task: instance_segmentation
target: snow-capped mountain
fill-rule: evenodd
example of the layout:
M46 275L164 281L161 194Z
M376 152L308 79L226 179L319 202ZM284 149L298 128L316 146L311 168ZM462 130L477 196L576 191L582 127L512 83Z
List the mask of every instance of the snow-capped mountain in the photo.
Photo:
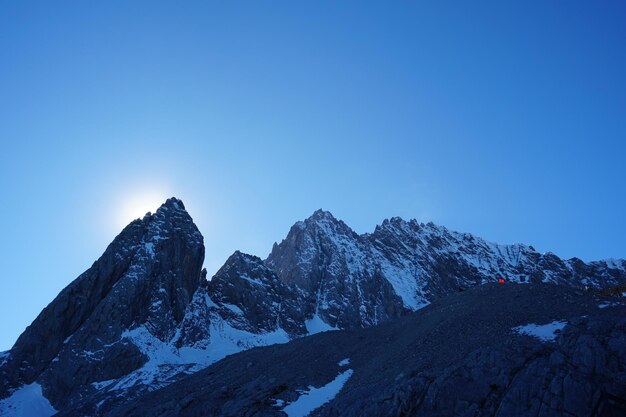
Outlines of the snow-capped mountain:
M497 281L499 277L515 283L547 282L576 287L604 288L626 282L626 264L622 261L602 261L586 263L576 258L564 261L552 253L540 254L533 247L521 244L501 245L491 243L467 233L457 233L431 223L423 224L414 220L405 221L397 217L385 221L370 234L358 235L343 222L334 218L331 213L319 210L309 218L294 225L285 240L275 245L265 263L276 272L283 282L296 286L306 293L308 317L314 313L330 326L342 328L364 327L380 323L426 305L435 299L480 284Z
M167 386L231 354L257 346L281 343L322 331L368 327L403 316L445 296L503 277L514 282L549 282L572 287L602 288L626 283L626 264L620 260L585 263L578 259L562 260L552 254L540 254L528 245L494 245L474 236L450 231L442 227L394 218L383 222L373 233L360 235L327 212L320 210L292 227L284 241L275 245L266 261L236 251L210 281L201 269L204 257L203 238L179 199L171 198L155 212L129 224L108 247L102 257L58 295L27 328L10 351L0 355L0 415L14 415L25 404L40 404L38 415L52 415L54 410L89 409L90 415L102 415L137 396Z

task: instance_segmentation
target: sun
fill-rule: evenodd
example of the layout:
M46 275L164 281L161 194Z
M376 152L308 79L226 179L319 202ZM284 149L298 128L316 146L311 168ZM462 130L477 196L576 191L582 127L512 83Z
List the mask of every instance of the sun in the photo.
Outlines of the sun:
M120 201L118 209L118 221L120 226L125 226L132 221L136 219L141 218L148 212L154 213L165 201L168 197L167 192L160 190L155 190L141 189L133 192L130 192Z

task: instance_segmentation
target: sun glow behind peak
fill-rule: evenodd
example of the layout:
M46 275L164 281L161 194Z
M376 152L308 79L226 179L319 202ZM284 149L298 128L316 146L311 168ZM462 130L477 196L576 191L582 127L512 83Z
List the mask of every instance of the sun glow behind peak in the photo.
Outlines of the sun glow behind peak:
M165 202L168 197L168 193L164 190L145 189L141 189L129 193L118 203L117 208L118 227L123 227L135 219L142 218L145 214L149 212L153 213Z

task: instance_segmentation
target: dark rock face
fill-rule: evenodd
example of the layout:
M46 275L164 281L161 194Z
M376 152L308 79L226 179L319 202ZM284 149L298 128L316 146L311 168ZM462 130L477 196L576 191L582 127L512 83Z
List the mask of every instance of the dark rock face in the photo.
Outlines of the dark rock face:
M164 340L171 338L199 284L200 271L204 257L203 239L180 200L170 199L154 214L133 222L118 236L94 265L59 294L18 339L2 372L11 383L0 387L5 395L9 388L38 380L43 382L46 395L57 408L65 406L68 398L77 398L89 383L122 377L143 365L148 358L132 343L123 337L124 331L143 325L156 337Z
M146 394L135 401L109 411L108 416L237 416L246 415L281 416L285 405L294 402L308 386L322 387L349 368L354 371L343 387L330 402L314 410L310 416L538 416L588 416L606 397L626 398L626 302L614 302L608 307L602 308L604 300L592 295L553 285L487 284L444 298L413 314L376 327L354 331L328 332L296 340L287 344L252 349L232 356L158 391ZM553 339L542 340L518 330L520 325L552 323L562 322L562 330L553 333ZM61 416L80 416L83 410L66 410Z
M236 306L243 313L238 315L241 325L237 327L253 332L268 332L284 329L289 335L300 336L307 334L304 324L309 312L303 309L306 303L297 287L288 285L282 282L275 273L266 266L259 258L236 251L210 281L208 291L214 301L222 305Z
M601 261L587 264L578 259L562 260L552 253L540 254L529 245L500 245L487 242L470 234L457 233L431 223L426 224L394 218L385 221L371 234L358 235L342 222L334 218L330 213L319 210L308 219L293 226L285 240L275 246L265 263L286 283L294 284L309 294L308 311L316 310L325 323L341 328L355 328L371 326L397 317L422 307L439 298L477 285L495 281L500 277L513 282L550 282L568 286L602 288L626 282L626 269L623 261Z
M266 262L284 282L299 287L307 296L307 312L311 315L316 314L324 322L335 328L359 328L373 325L407 313L410 308L416 308L420 305L414 301L413 294L405 295L416 287L414 282L407 282L408 287L396 292L390 281L385 276L384 267L394 268L399 265L377 264L370 246L366 240L354 232L344 223L334 218L330 213L319 210L306 220L295 224L284 241L274 247ZM403 305L402 296L410 298L410 305Z
M38 383L54 407L74 415L107 415L150 392L183 380L227 356L253 347L282 343L327 330L357 330L388 322L408 323L404 317L443 298L453 300L462 292L505 276L510 282L548 282L562 285L564 293L572 293L566 288L598 288L626 283L625 261L583 262L579 259L563 260L552 254L540 254L528 245L494 245L472 235L453 232L442 227L394 218L383 222L373 233L359 235L327 212L319 210L309 218L294 225L285 240L275 245L267 260L236 251L209 282L201 268L204 256L203 238L179 199L171 198L153 214L133 222L120 233L97 262L58 295L20 337L11 351L0 356L0 415L4 414L2 400L24 384ZM527 348L497 353L476 353L479 363L486 354L495 369L517 354L527 357ZM439 379L446 368L440 368L428 378L427 392L455 385ZM363 349L374 349L372 358L385 357L387 348L366 339L352 339L353 343L365 342ZM423 395L435 414L444 409L443 397ZM389 386L401 393L408 389L383 379L378 389L389 393ZM227 415L238 415L240 404L235 401L219 409ZM288 350L295 358L282 358L293 368L300 351ZM331 376L336 367L329 367L314 378ZM261 384L277 372L274 368L271 375L262 374L255 383ZM458 323L444 323L452 329L468 319L458 315ZM470 376L483 371L466 364ZM410 405L410 393L396 402ZM335 350L346 346L332 338ZM420 399L419 410L429 410ZM376 382L377 374L373 374L368 386ZM595 353L600 347L593 345L589 349ZM395 333L380 337L398 338ZM367 407L363 412L377 415ZM433 330L438 337L446 332ZM456 327L460 335L467 329ZM222 397L228 399L230 387ZM565 399L565 390L557 394ZM454 303L445 308L455 310Z
M11 359L2 370L11 374L6 380L11 380L17 383L31 383L57 355L66 339L74 333L89 317L93 310L110 291L115 283L121 278L128 269L135 252L135 245L146 232L146 225L141 221L135 221L125 228L109 246L102 257L87 271L80 276L60 293L40 314L18 339L11 351Z

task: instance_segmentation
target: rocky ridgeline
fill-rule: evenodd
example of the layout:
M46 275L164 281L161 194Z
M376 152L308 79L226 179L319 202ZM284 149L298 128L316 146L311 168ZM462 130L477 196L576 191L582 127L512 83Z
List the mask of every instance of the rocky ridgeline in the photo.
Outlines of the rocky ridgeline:
M266 261L236 251L209 282L201 268L204 257L203 238L179 199L171 198L154 213L131 223L116 238L97 262L58 295L27 328L10 351L0 358L0 398L11 396L23 386L40 385L46 398L57 411L91 404L93 415L104 414L130 399L169 385L229 355L252 347L278 343L327 330L370 327L403 316L445 296L505 277L512 282L529 283L548 282L570 287L602 288L626 283L626 264L622 261L584 263L579 259L563 260L552 254L540 254L528 245L494 245L474 236L450 231L442 227L394 218L383 222L373 233L359 235L327 212L319 210L309 218L294 225L283 242L275 245Z
M318 210L308 219L293 226L285 240L275 246L265 263L286 283L297 286L307 295L307 315L317 314L330 326L345 328L367 327L418 309L439 298L477 285L496 281L501 277L516 283L553 283L573 287L607 288L626 280L625 261L602 261L586 263L576 258L564 261L552 253L540 254L531 246L519 244L509 245L494 244L469 234L450 231L444 227L394 218L385 221L370 234L358 235L344 223L336 219L328 212Z

